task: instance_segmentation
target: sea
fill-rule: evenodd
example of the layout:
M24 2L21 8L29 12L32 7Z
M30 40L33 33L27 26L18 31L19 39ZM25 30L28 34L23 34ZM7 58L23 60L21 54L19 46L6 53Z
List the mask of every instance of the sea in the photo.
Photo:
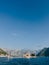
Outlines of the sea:
M49 65L49 57L43 57L31 58L12 58L0 57L0 65Z

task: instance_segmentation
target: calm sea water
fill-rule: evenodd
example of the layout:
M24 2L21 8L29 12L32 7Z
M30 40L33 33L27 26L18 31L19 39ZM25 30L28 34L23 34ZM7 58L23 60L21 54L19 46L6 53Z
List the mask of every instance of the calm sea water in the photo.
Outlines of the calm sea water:
M9 58L11 59L5 58L0 58L0 65L49 65L49 57L39 57L37 58L32 58L28 59L24 58Z

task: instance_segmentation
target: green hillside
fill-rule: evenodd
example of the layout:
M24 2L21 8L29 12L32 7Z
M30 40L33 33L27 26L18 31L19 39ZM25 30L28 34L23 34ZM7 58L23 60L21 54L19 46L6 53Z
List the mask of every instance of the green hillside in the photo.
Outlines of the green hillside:
M37 55L38 56L49 56L49 48L45 48L41 50Z
M7 55L7 53L3 50L0 48L0 55L3 54L3 55Z

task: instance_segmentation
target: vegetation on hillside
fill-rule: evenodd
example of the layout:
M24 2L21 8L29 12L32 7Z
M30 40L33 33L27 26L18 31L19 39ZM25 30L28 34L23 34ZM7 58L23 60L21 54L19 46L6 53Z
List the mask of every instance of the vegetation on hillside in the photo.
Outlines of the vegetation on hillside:
M3 55L7 55L7 53L3 50L0 48L0 55L3 54Z
M41 50L37 55L38 56L49 56L49 48L45 48Z

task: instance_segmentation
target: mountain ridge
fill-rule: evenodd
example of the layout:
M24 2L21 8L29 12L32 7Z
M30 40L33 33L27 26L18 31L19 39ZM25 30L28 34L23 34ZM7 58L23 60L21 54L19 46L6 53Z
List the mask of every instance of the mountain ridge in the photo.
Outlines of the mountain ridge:
M37 55L38 56L49 56L49 48L45 48L41 50Z

